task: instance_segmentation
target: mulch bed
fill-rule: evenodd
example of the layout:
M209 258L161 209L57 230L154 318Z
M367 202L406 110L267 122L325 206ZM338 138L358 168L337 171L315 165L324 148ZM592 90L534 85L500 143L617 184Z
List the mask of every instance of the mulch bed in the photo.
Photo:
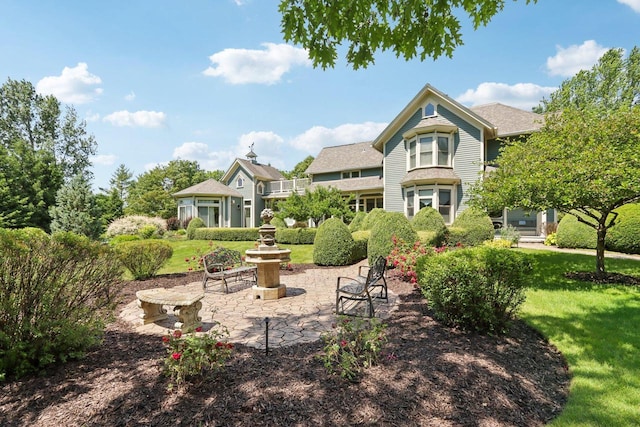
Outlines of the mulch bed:
M387 322L390 341L385 351L387 356L379 366L368 369L358 381L351 382L327 373L317 356L323 352L321 342L271 349L269 353L238 344L223 373L192 384L181 391L167 392L167 380L161 373L165 350L158 336L137 335L128 324L118 320L108 326L103 344L93 350L83 359L54 367L44 376L6 382L0 386L0 425L5 426L258 426L325 426L348 425L429 426L540 426L557 416L566 402L570 377L564 357L537 332L517 321L507 337L495 337L464 333L442 325L434 319L419 292L407 283L390 279L388 287L401 296L400 307ZM134 299L136 290L160 286L169 287L201 280L199 273L160 276L151 280L127 283L122 304ZM282 275L295 274L307 266L295 266L295 271L282 271Z

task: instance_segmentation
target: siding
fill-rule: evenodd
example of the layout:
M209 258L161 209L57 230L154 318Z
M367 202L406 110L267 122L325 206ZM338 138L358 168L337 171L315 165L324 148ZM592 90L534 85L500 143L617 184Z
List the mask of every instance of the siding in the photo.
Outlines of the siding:
M382 167L378 168L366 169L361 170L361 177L377 177L382 176L383 170L382 172Z
M384 209L388 211L399 212L404 212L404 199L402 189L400 182L407 172L406 168L407 157L402 134L414 127L419 123L422 117L422 109L418 109L411 117L389 140L385 142L383 151L384 157Z
M322 182L336 180L340 180L341 178L341 173L339 172L331 172L333 173L319 174L314 174L312 177L312 182Z
M480 178L482 154L483 147L481 137L482 135L481 130L456 115L452 112L446 109L443 105L438 105L438 113L458 127L454 143L454 171L461 179L462 183L457 189L457 193L456 216L467 207L465 203L469 200L468 190L471 184L475 182Z

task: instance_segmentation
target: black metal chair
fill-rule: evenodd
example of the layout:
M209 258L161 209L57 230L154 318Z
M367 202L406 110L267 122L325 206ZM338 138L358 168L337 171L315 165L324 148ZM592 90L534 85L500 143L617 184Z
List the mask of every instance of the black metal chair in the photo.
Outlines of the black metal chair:
M368 317L372 317L376 314L372 298L378 298L388 301L388 294L386 281L384 275L386 267L386 259L380 256L373 266L361 266L358 271L359 275L355 278L343 276L337 277L336 294L336 314L351 315L355 314L345 311L345 302L349 301L358 302L366 302ZM372 296L372 291L380 287L378 295ZM364 267L368 269L366 276L362 276Z

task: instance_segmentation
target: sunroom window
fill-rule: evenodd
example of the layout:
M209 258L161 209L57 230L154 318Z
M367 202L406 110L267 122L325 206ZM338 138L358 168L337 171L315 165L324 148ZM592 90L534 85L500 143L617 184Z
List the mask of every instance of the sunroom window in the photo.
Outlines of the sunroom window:
M440 185L434 185L432 186L422 186L406 191L406 213L408 218L412 218L417 211L425 207L433 207L441 214L446 224L450 224L453 219L452 188L448 186L444 187Z

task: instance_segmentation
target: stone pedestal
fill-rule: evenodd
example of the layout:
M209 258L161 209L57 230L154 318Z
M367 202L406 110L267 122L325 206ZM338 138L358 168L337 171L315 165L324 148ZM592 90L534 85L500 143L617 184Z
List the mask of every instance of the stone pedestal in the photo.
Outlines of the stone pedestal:
M282 298L286 295L286 286L280 283L280 264L290 261L290 250L286 249L283 250L273 246L260 245L257 249L247 250L245 261L256 265L257 269L257 284L252 287L254 299L270 300Z

